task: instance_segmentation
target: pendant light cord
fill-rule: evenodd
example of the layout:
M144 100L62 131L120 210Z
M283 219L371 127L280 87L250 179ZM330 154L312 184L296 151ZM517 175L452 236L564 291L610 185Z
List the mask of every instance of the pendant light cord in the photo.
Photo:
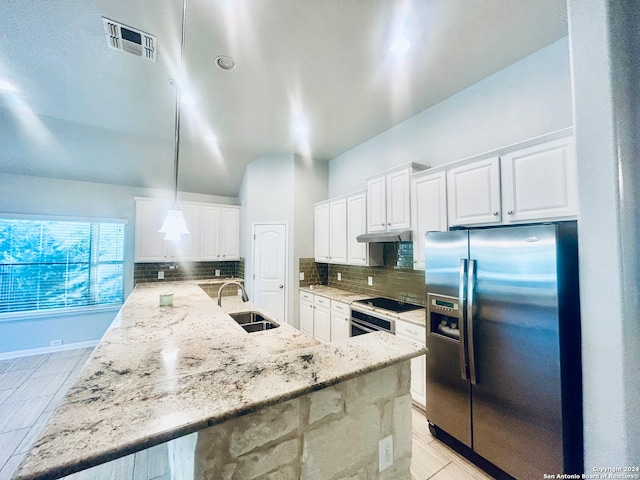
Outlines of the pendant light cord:
M180 128L180 86L183 81L183 71L185 43L186 17L186 10L187 0L183 0L182 9L182 20L180 62L179 69L178 79L175 83L176 94L175 103L175 136L174 159L174 209L177 209L178 180L179 158Z

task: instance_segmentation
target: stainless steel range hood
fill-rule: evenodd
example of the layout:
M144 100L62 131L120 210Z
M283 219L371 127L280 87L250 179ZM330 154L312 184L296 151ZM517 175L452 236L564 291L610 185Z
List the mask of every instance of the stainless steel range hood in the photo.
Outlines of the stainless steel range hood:
M391 231L370 233L358 235L356 238L359 243L392 243L412 241L412 230L399 230L397 231Z

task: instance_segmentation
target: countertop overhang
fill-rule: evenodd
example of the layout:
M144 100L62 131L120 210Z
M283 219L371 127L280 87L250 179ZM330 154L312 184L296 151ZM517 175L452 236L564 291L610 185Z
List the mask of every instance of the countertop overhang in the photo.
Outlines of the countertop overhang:
M58 478L144 449L225 421L426 353L426 348L384 333L364 335L329 344L322 344L278 319L279 328L257 333L247 334L227 313L261 309L250 303L243 303L237 296L223 297L223 309L198 286L201 281L138 285L126 301L60 406L24 460L14 478L21 479ZM173 307L158 306L160 293L174 293Z

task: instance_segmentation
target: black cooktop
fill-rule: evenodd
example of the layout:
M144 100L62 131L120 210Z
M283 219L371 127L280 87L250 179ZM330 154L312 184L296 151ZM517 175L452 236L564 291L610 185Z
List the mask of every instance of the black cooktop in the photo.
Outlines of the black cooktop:
M373 298L354 301L358 303L372 307L379 308L399 313L405 312L418 309L423 308L422 306L390 299L383 297L377 297Z

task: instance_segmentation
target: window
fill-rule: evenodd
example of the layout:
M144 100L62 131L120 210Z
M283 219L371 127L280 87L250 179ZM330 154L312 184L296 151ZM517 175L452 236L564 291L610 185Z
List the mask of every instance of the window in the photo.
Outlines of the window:
M31 311L123 303L123 279L124 237L125 223L101 223L49 220L0 219L0 313Z

